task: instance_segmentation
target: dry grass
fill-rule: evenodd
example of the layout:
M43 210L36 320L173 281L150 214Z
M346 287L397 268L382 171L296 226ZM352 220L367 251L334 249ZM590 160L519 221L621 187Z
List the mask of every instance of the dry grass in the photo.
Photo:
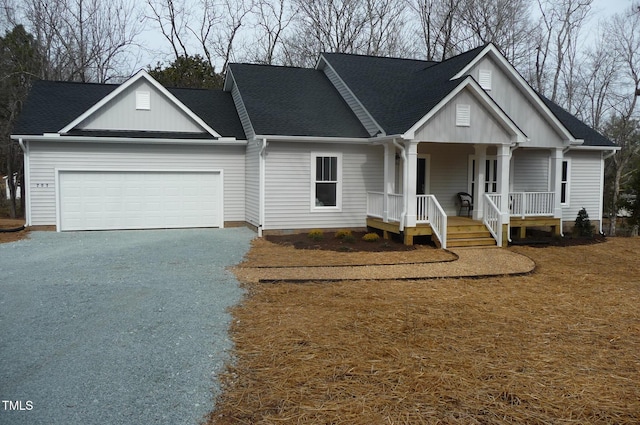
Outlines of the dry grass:
M250 294L233 312L232 334L235 344L237 361L224 378L226 389L211 416L211 424L557 424L640 424L640 272L637 266L640 239L618 239L590 246L535 248L521 247L513 249L534 259L539 266L533 275L485 279L448 279L421 281L344 282L327 284L246 284Z

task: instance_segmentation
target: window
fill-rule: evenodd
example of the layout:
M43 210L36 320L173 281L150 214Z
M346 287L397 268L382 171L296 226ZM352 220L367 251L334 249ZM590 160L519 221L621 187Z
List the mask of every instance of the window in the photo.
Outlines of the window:
M150 92L146 91L136 91L136 110L150 110Z
M492 71L490 70L484 69L480 69L479 72L479 83L480 85L483 89L488 91L492 89Z
M312 210L316 210L328 208L339 209L341 206L341 156L334 154L312 154Z
M498 166L496 156L487 155L485 162L484 176L485 180L484 185L484 193L497 193ZM470 161L468 170L469 176L469 181L468 188L471 194L473 194L475 189L476 167L476 159L474 155L470 157Z
M561 204L568 204L569 198L569 161L565 160L562 162L561 185L561 189L560 200Z
M466 127L470 126L470 104L456 104L456 126L466 126Z

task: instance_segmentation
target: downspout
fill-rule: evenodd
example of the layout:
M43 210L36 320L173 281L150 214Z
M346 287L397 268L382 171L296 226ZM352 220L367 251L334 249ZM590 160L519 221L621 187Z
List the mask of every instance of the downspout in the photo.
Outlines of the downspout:
M404 147L396 141L398 140L394 138L392 143L400 150L403 163L403 210L400 219L399 231L404 231L405 220L407 212L407 195L408 177L407 160L406 151Z
M260 146L259 157L259 214L258 233L258 237L263 237L263 229L265 217L265 193L266 159L266 155L267 139L263 138Z
M31 216L30 193L30 165L29 148L24 142L22 138L18 138L18 142L24 154L24 179L23 183L25 187L24 189L25 197L24 201L25 217L25 226L31 226Z

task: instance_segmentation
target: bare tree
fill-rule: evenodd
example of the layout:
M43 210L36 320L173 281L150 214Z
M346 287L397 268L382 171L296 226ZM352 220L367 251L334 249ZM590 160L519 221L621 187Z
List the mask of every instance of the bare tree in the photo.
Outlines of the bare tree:
M187 27L186 23L191 13L187 6L183 3L177 2L173 0L147 0L148 8L150 12L146 15L146 19L154 22L157 26L163 36L168 42L172 50L176 60L182 56L189 56L183 39L186 35Z
M142 32L138 22L140 15L132 0L113 0L109 2L103 2L99 0L60 0L53 2L42 0L26 0L18 2L11 0L2 0L5 11L11 10L10 17L14 24L24 22L27 29L35 35L41 50L41 55L46 61L42 77L46 79L103 82L124 77L130 75L131 66L135 66L138 58L135 52L137 36Z
M626 13L615 15L606 29L609 36L609 45L619 64L621 77L616 88L616 93L612 98L612 107L615 114L605 131L610 138L616 142L621 149L611 160L613 178L612 199L611 204L614 212L610 216L610 233L615 235L616 229L616 214L623 178L630 175L629 165L640 155L640 144L637 136L639 124L637 106L638 93L640 92L640 13L636 13L636 6L632 6Z
M463 3L456 0L411 0L408 2L409 8L417 19L418 23L418 32L424 47L424 52L418 56L422 56L429 60L443 60L455 54L460 53L458 45L462 37L459 24Z
M273 64L284 63L286 53L283 51L285 47L284 40L287 30L290 26L295 16L295 12L286 0L259 0L255 6L253 14L255 22L254 27L255 35L248 52L248 58L253 62L272 65Z

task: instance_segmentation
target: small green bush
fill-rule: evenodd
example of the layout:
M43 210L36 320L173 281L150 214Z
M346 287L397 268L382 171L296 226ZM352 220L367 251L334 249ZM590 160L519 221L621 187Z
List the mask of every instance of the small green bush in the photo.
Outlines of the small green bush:
M368 233L364 235L362 239L367 242L375 242L379 240L380 236L376 233Z
M308 233L308 237L315 241L319 241L323 239L324 238L324 234L322 230L318 229L313 229Z
M348 237L353 237L351 230L345 230L347 229L343 230L340 230L335 233L335 238L338 239L343 239L343 240Z
M575 234L581 237L593 237L594 233L594 227L590 220L587 212L585 208L582 208L578 213L577 217L575 221L574 230Z
M356 239L355 238L352 234L348 234L342 238L342 241L348 243L354 243Z

